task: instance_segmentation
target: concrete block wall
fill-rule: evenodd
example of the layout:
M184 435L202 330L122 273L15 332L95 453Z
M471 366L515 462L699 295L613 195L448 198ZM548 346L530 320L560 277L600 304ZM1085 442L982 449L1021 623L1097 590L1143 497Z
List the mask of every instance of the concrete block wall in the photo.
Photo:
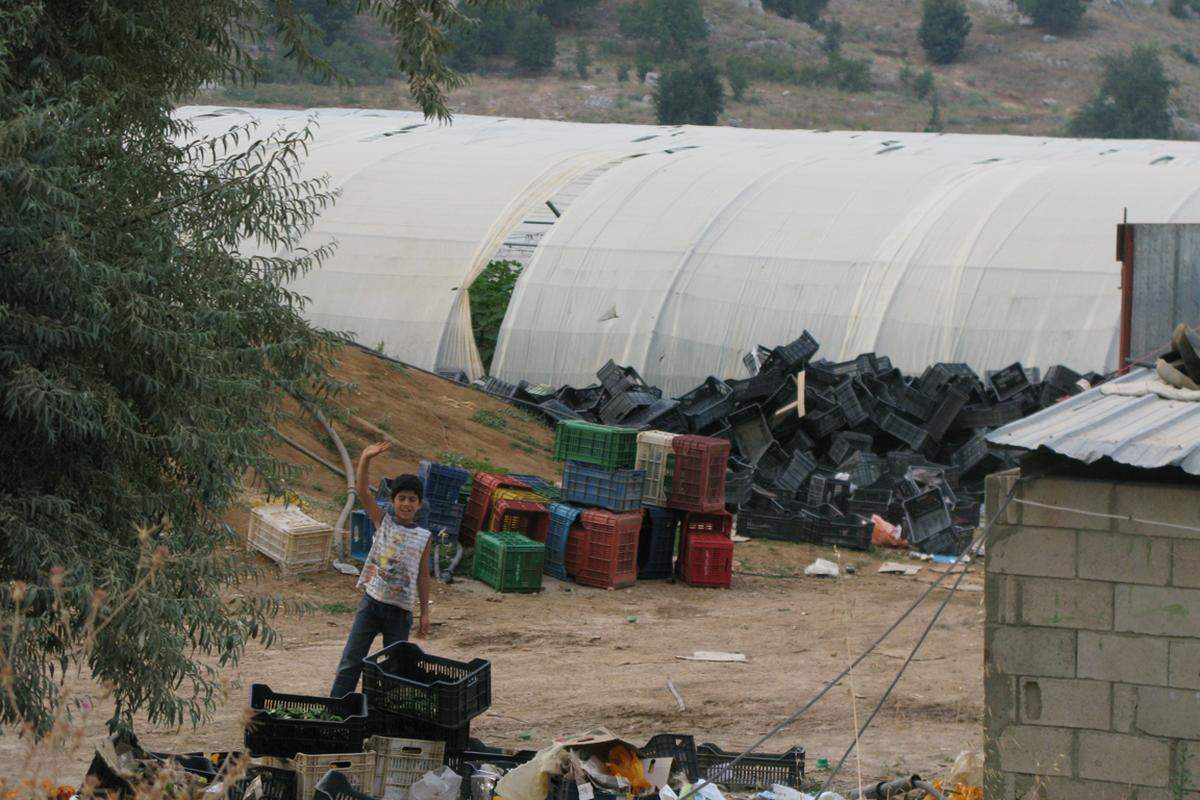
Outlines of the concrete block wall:
M1049 505L1123 516L1118 519L1010 503L988 537L986 556L985 723L985 796L990 800L1085 798L1136 800L1200 800L1200 533L1132 522L1130 516L1200 528L1200 486L1119 483L1045 477L1018 484L1015 498ZM987 513L998 510L1018 477L1014 471L990 476L987 488Z

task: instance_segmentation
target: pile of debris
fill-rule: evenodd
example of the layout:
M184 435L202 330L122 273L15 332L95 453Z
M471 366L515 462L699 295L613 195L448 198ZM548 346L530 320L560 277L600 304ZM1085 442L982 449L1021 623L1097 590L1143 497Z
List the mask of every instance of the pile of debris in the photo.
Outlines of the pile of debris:
M837 543L866 549L878 524L900 526L909 543L929 553L959 554L979 521L985 475L1011 465L1011 456L987 444L985 434L1105 380L1097 373L1079 374L1059 364L1044 374L1016 363L982 377L963 363L936 363L917 376L905 375L885 357L868 352L844 363L815 358L820 345L807 330L795 342L774 348L758 347L744 358L750 376L738 379L707 378L701 385L677 398L667 398L632 369L609 362L597 372L599 383L581 388L514 385L489 377L480 386L485 392L527 407L555 422L577 420L638 429L709 436L728 440L733 445L727 478L727 505L739 514L739 532L762 537Z

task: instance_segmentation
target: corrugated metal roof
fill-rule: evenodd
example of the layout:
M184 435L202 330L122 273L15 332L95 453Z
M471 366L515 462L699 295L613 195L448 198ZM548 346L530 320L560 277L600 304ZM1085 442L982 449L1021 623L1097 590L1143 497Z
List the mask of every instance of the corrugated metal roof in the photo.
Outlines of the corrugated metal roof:
M1124 464L1146 468L1177 466L1191 474L1200 475L1200 403L1164 399L1154 395L1135 397L1102 394L1098 387L990 433L986 439L993 444L1033 449L1044 447L1065 456L1089 463L1107 457ZM1122 383L1145 380L1153 374L1146 370L1136 370L1117 380Z

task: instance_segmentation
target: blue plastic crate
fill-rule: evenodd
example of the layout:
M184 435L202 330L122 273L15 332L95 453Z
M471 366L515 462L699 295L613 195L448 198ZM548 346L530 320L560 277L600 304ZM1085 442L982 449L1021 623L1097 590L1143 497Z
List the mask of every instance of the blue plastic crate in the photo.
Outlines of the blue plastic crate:
M543 569L543 573L564 581L568 579L565 566L565 556L567 543L571 528L575 525L583 510L561 503L549 503L550 522L546 542L546 551Z
M664 508L647 507L640 533L638 551L638 580L657 580L668 579L672 577L676 537L680 516L676 510Z
M568 460L564 466L563 483L563 500L586 507L596 507L618 512L632 511L641 508L645 477L645 470L627 469L608 470L592 465Z
M559 489L549 481L536 475L530 475L510 473L508 477L521 481L527 485L535 492L549 499L556 499L559 494Z
M351 551L351 557L364 562L373 544L374 526L370 518L364 510L354 510L351 515L350 527L351 541L350 547Z
M462 488L471 478L470 472L465 469L423 460L419 463L418 476L424 487L424 499L428 501L439 501L444 503L450 501L456 501Z
M455 501L448 502L432 500L424 502L416 516L416 524L436 534L444 531L450 538L456 538L459 533L465 509Z

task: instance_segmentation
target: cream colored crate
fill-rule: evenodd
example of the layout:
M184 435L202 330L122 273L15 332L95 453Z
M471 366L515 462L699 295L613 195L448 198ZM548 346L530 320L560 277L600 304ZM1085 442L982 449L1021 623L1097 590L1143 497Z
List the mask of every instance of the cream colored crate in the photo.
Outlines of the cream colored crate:
M388 789L401 789L406 796L408 789L427 772L439 770L443 764L445 744L441 742L378 736L370 736L365 746L376 753L374 792L376 798L385 798Z
M665 507L669 498L670 490L670 478L673 470L674 452L672 444L677 434L655 431L645 431L638 434L635 467L645 471L645 478L642 501L643 505Z
M297 773L297 800L311 800L316 785L329 770L336 770L344 774L353 788L366 794L371 794L374 790L376 763L376 754L373 750L360 753L332 754L296 754L292 762Z
M277 563L284 575L321 570L328 564L333 532L330 526L313 519L296 507L279 505L252 509L247 537L247 546L259 551Z

